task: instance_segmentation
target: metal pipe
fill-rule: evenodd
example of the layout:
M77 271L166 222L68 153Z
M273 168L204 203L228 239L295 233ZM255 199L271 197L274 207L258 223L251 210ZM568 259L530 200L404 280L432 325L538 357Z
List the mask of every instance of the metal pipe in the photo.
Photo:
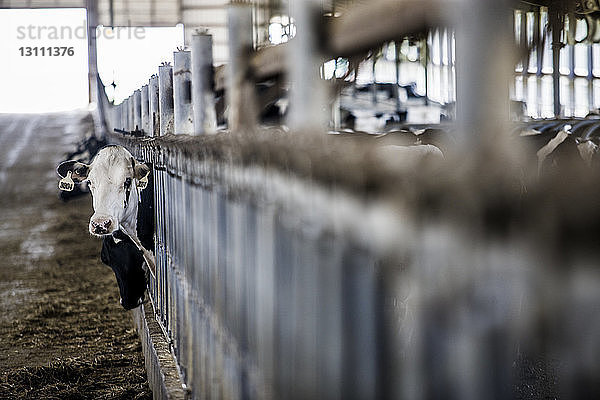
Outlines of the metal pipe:
M110 27L114 27L114 0L109 0L109 21Z
M160 126L159 121L160 117L159 108L159 88L158 75L153 75L149 80L148 89L149 111L149 136L159 136L159 132Z
M122 128L121 124L122 122L122 104L120 104L112 108L112 128Z
M319 30L321 4L321 0L306 0L306 1L295 4L295 15L297 30L295 38L290 42L288 58L288 67L291 86L290 91L290 109L288 119L288 124L292 130L312 131L321 132L327 125L328 117L325 111L326 97L325 89L319 74L319 67L323 62L322 50L320 47L318 34Z
M212 51L213 41L212 36L205 31L197 31L192 37L191 67L192 73L192 93L194 134L197 135L214 133L217 125L213 85L214 87L213 55Z
M588 63L587 67L588 71L587 75L588 91L588 110L591 112L595 110L595 105L593 79L593 70L594 66L593 59L593 44L587 44Z
M432 31L428 31L427 38L423 39L421 45L422 50L420 54L422 63L424 67L425 96L425 104L428 105L429 103L429 96L430 92L429 87L429 76L430 54L429 38L432 38Z
M528 45L527 36L527 11L520 11L520 36L519 40L521 57L522 71L522 85L523 101L527 104L529 101L528 83L529 57Z
M542 116L542 81L543 57L545 49L542 29L545 29L542 24L541 19L541 14L539 9L534 10L534 34L533 41L536 51L536 84L537 90L536 99L537 107L535 115L539 118Z
M376 71L376 67L377 57L375 54L372 58L372 65L371 63L372 74L373 84L372 82L371 92L372 102L374 106L376 106L378 101L377 96L377 86Z
M135 114L134 109L135 111L134 104L134 96L132 93L127 100L128 108L128 125L126 129L126 130L131 132L135 130L135 126L134 117Z
M227 102L229 109L227 117L229 129L235 131L241 128L252 129L256 122L255 102L253 100L254 85L248 81L249 61L249 56L253 48L252 7L247 3L230 3L227 9L228 20L229 60L227 67L227 91L228 95Z
M128 124L128 110L127 99L124 99L122 103L120 104L121 112L121 121L120 128L124 130L127 130Z
M447 34L447 38L448 60L447 68L448 80L448 86L447 90L448 96L448 102L452 103L455 99L454 93L455 87L454 89L455 84L454 69L454 30L449 28L446 30Z
M558 118L562 115L562 109L560 101L560 51L563 46L560 37L563 21L557 7L551 7L549 11L550 24L552 29L552 41L553 71L552 75L553 79L553 102L554 116Z
M98 23L98 8L97 1L91 0L86 0L87 20L88 44L88 76L89 98L89 103L96 103L100 101L99 96L98 78L97 55L96 30ZM99 106L100 113L102 108Z
M149 121L149 106L148 89L148 85L143 85L141 89L141 128L145 135L149 135L150 131L149 126L150 126Z
M192 134L193 132L191 87L192 83L191 62L191 52L182 50L173 53L174 57L173 82L174 114L174 134Z
M575 90L575 79L576 77L574 69L575 69L575 45L568 45L569 53L569 100L570 116L574 116L576 107Z
M173 133L173 120L174 116L173 99L173 69L171 65L166 64L159 66L159 99L160 121L160 136L162 136Z
M133 123L134 129L132 130L139 131L141 128L141 91L142 90L138 89L134 91L133 98L133 103L134 111L133 118L134 116Z
M400 44L399 40L394 42L395 58L395 76L396 84L395 88L396 104L396 112L400 112L401 108L400 89Z

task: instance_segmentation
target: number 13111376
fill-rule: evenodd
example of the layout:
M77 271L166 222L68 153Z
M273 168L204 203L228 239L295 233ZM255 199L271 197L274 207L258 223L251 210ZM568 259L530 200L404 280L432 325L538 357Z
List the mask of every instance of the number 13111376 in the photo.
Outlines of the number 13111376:
M66 56L74 56L74 47L60 47L56 46L52 47L50 46L48 47L21 47L18 49L21 56L29 57L30 56L49 56L53 57Z

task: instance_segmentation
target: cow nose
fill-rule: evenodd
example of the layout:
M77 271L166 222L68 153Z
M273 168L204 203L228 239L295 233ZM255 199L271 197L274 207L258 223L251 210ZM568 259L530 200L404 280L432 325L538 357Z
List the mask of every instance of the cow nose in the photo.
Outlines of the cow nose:
M92 220L90 223L92 232L96 234L107 234L111 232L112 222L110 219L98 219L96 220Z

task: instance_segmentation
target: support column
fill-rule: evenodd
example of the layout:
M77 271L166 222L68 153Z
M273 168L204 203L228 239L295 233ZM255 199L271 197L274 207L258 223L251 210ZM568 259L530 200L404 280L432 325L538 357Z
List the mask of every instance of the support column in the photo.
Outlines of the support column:
M88 48L88 73L89 95L89 103L94 103L99 101L98 96L97 67L97 50L96 39L97 17L97 0L86 0L87 20Z

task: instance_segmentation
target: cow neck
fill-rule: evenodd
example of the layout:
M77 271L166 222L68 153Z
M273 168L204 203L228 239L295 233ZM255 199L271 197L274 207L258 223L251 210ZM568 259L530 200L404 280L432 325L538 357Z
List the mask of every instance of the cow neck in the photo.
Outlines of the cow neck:
M112 233L113 238L117 240L118 241L126 240L130 240L128 235L125 233L120 229Z

